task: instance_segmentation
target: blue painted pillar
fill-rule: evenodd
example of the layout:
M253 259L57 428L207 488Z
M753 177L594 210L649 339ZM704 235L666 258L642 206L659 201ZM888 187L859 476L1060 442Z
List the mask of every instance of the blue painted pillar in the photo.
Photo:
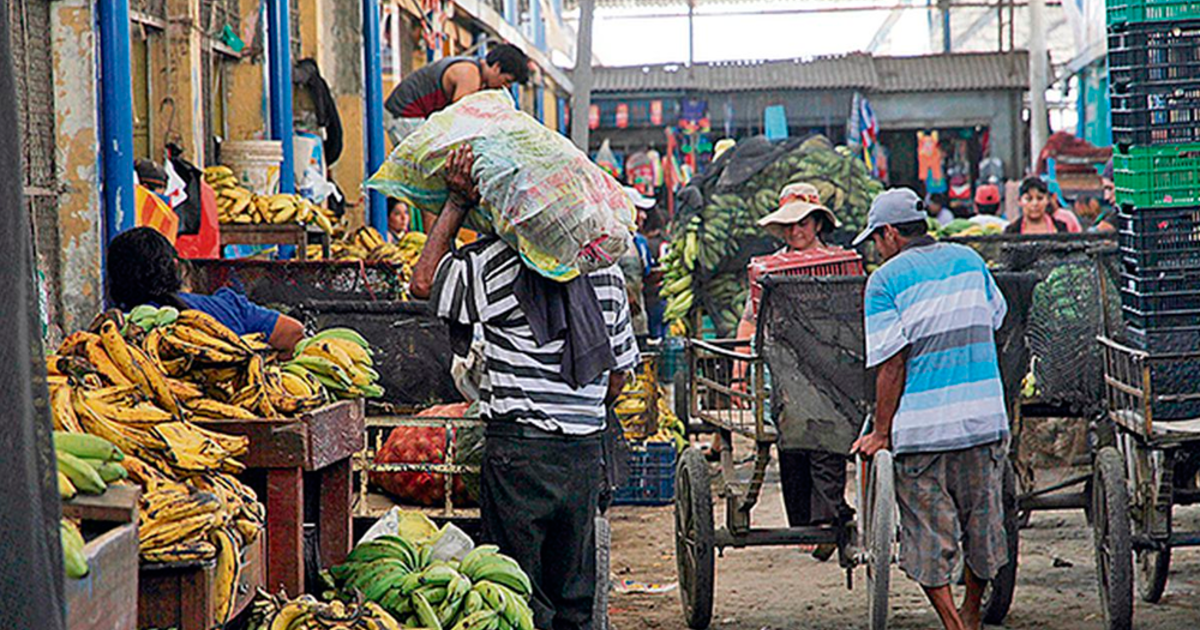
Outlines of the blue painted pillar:
M380 12L379 0L363 0L363 20L364 72L366 171L368 177L374 174L384 162L386 151L383 124L383 103ZM385 238L389 235L387 201L384 195L372 189L368 194L369 223Z
M521 84L512 84L510 88L511 95L513 99L517 110L521 110Z
M106 239L110 240L121 232L135 226L134 189L134 176L131 71L130 24L128 0L97 0L100 40L101 102L101 151Z
M517 0L503 0L503 4L502 6L504 19L511 24L517 25L519 23L518 6Z
M534 115L537 120L544 123L545 117L543 101L545 88L541 84L534 87Z
M530 0L532 29L532 38L536 47L540 50L545 51L546 47L546 29L541 10L541 4L540 0Z
M565 136L569 136L568 106L566 97L558 97L557 99L559 131Z
M295 191L293 127L292 74L290 55L290 24L289 5L287 0L267 0L267 33L270 129L272 139L281 141L283 154L279 182L281 192L290 193Z

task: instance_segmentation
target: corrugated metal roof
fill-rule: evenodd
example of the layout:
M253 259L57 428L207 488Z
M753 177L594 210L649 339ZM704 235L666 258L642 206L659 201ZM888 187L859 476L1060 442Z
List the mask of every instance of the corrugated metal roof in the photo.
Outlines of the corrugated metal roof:
M965 91L991 89L1027 89L1029 82L1028 72L1029 68L1028 55L1024 50L1006 54L984 53L972 53L910 57L882 57L874 59L874 66L879 82L874 91L885 92L926 91Z
M721 62L709 64L698 64L691 67L675 64L633 67L600 67L594 69L594 91L678 90L732 91L777 89L783 87L802 89L843 88L869 88L879 83L870 56L861 53L839 57L827 57L804 61L796 60L761 62Z
M697 90L715 92L790 89L858 89L885 92L922 91L953 91L995 89L1028 89L1028 56L1023 50L1013 53L971 53L909 57L873 57L862 53L813 59L758 62L725 62L687 66L675 64L629 67L595 67L593 90L603 92Z

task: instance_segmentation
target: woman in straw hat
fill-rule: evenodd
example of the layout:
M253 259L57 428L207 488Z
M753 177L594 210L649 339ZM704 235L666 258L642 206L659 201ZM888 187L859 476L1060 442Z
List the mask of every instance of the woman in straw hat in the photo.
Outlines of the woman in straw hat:
M796 431L789 430L789 420L779 399L772 402L772 415L779 431L780 472L786 512L791 526L838 524L845 521L852 513L845 501L846 461L844 454L813 450L804 435L803 423L794 423ZM759 220L758 224L786 245L773 255L825 247L824 239L840 225L833 212L822 204L816 186L805 183L787 185L781 192L778 209ZM737 332L738 339L752 339L757 331L757 306L748 298ZM835 550L834 545L820 546L813 555L825 561Z

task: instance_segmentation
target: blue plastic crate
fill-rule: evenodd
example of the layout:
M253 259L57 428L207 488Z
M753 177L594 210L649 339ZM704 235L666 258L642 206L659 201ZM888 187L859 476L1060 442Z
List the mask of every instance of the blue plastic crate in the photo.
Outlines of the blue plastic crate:
M677 454L674 443L644 443L631 445L630 460L630 475L627 483L617 488L614 497L613 505L629 505L658 506L670 504L674 499Z

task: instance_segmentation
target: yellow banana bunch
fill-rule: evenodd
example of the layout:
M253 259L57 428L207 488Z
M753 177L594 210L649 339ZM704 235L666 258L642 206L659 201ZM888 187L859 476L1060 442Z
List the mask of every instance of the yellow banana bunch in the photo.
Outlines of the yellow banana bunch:
M331 259L347 261L384 262L401 266L401 274L406 280L411 274L411 268L419 258L426 241L426 235L418 232L410 232L401 237L399 241L394 243L386 242L376 230L368 225L347 234L345 238L331 243L330 250ZM308 248L307 253L308 259L321 259L323 253L320 246L314 245Z
M218 193L218 220L222 223L255 224L273 224L277 225L293 223L314 224L327 233L333 234L336 217L330 210L316 206L299 195L284 193L269 195L257 195L245 189L235 186L220 189Z
M320 602L309 594L289 601L286 593L272 595L260 590L252 606L250 617L250 627L265 630L400 630L403 626L378 604L369 601L362 604L344 602L336 600L325 603ZM443 630L452 630L447 624Z
M283 366L283 370L304 378L317 380L329 393L338 398L380 397L384 391L376 382L380 376L373 368L372 350L368 342L353 330L342 328L326 329L296 345L297 357Z
M223 166L213 166L205 169L204 177L206 182L213 188L216 195L219 222L228 223L251 222L247 220L238 220L237 216L250 218L247 212L254 199L254 194L249 190L241 186L238 178L230 168Z

